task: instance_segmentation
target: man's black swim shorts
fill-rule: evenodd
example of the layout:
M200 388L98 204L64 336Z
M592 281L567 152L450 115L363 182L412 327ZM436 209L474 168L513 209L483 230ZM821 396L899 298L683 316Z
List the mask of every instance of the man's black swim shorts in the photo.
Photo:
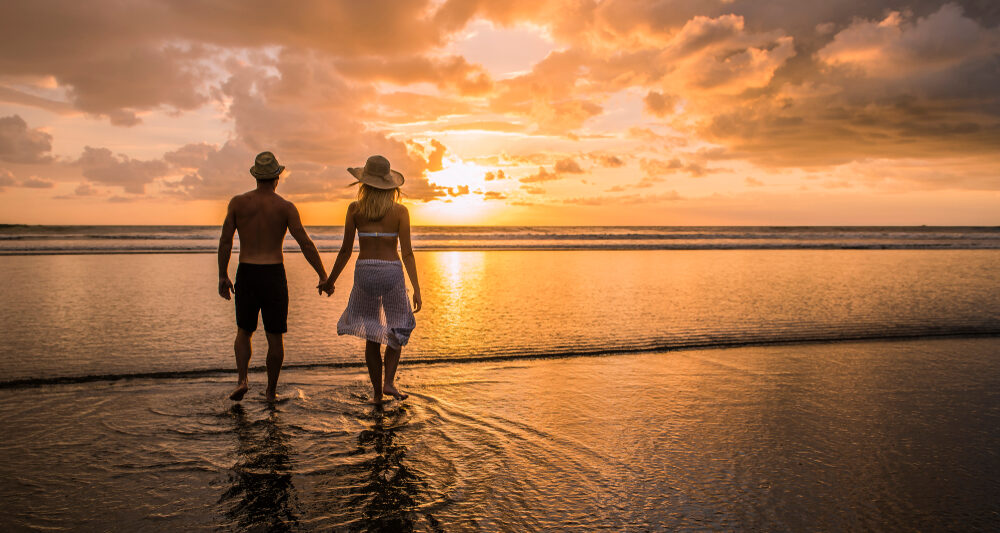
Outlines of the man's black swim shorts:
M285 333L287 329L288 295L286 276L283 264L259 264L239 263L236 274L235 289L236 326L251 333L257 329L258 312L261 316L265 331L269 333Z

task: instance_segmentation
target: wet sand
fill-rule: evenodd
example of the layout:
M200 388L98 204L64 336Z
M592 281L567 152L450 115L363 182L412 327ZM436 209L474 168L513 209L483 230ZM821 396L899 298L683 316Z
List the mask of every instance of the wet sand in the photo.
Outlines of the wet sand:
M627 530L674 529L813 530L971 530L1000 528L1000 462L995 445L1000 435L1000 338L980 338L788 345L539 360L401 366L399 385L412 396L378 410L368 404L366 376L352 369L289 370L282 374L281 402L271 408L263 401L264 375L252 374L250 394L239 406L225 399L236 378L222 375L183 379L139 379L0 390L0 418L4 426L0 522L6 530L33 528L177 530L182 529L257 529L540 530L564 528Z

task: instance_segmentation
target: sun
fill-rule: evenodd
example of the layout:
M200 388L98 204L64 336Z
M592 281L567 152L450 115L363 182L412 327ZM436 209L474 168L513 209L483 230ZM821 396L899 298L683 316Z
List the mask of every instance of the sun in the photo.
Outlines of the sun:
M423 224L448 225L470 225L487 224L503 210L504 205L501 201L485 199L484 193L496 187L487 184L485 177L488 172L496 172L497 169L484 167L477 164L464 161L456 157L446 157L442 163L443 169L436 171L428 172L427 176L430 183L443 189L444 195L436 199L419 206L414 216Z
M471 190L480 189L486 185L484 176L493 169L483 167L477 164L464 161L455 157L447 157L442 162L443 169L436 171L428 172L428 179L431 183L439 186L452 188L467 187Z

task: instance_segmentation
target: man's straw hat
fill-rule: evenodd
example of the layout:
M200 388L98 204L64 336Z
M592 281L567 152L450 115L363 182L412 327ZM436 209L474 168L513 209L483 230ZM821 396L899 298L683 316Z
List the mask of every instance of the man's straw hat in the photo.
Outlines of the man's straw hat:
M384 157L380 155L372 155L367 161L363 168L355 167L346 169L358 180L356 183L362 183L380 189L392 189L400 187L404 182L404 178L402 174L394 170L391 170L389 161Z
M278 178L285 168L277 162L273 154L268 151L259 153L256 157L254 166L249 169L252 176L259 180L269 180Z

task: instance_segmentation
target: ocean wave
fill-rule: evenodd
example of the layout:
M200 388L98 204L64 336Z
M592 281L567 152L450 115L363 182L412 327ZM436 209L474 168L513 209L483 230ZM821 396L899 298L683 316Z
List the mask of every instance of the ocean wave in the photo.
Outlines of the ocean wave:
M947 326L935 328L925 326L920 329L829 331L816 331L794 334L784 331L777 335L773 332L704 334L680 339L661 339L625 346L609 346L590 348L573 347L568 349L550 348L531 351L505 352L501 350L488 353L463 356L416 358L407 358L404 365L457 364L579 357L607 356L700 349L718 349L754 346L866 341L914 340L931 338L988 337L1000 336L1000 328L984 326ZM0 382L0 389L20 388L140 379L179 379L229 375L235 373L234 368L202 368L201 369L25 378ZM283 369L318 369L363 368L365 363L358 361L344 362L320 362L283 365ZM262 365L250 367L251 371L262 372L267 369Z
M616 251L644 250L683 251L706 250L993 250L1000 249L1000 241L994 242L923 243L917 242L859 243L703 243L668 244L664 243L548 243L544 242L515 244L492 243L446 244L426 244L414 243L413 248L418 251L575 251L595 250ZM15 247L0 247L0 256L135 254L212 254L217 252L216 246L146 246L109 246L51 247L37 246ZM325 253L338 252L339 246L317 244L318 250ZM298 253L299 249L294 246L288 246L283 249L285 253ZM238 252L239 248L234 248L234 253Z
M956 232L934 231L906 232L862 231L842 232L808 230L802 231L684 232L655 233L651 232L567 232L560 233L535 231L519 232L506 231L485 233L451 232L415 232L412 238L416 241L514 241L535 240L552 241L575 240L583 241L598 240L642 240L646 241L675 240L820 240L824 241L859 240L973 240L1000 241L1000 232ZM118 241L123 240L146 241L159 241L168 240L183 241L218 240L218 232L206 233L134 233L100 234L87 233L75 234L0 234L0 241ZM315 230L310 234L315 241L343 240L343 232L331 233ZM288 234L285 241L291 241L292 237Z

